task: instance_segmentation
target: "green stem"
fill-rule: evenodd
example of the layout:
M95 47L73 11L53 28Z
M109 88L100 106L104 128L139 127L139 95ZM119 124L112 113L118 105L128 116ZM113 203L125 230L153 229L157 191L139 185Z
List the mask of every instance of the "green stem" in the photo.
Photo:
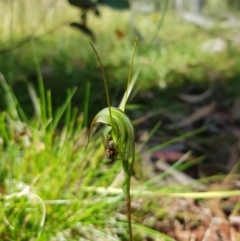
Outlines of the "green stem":
M123 160L122 162L124 173L125 179L122 187L125 198L127 210L127 215L128 223L129 235L130 241L133 241L132 225L131 210L131 195L130 190L131 184L131 180L133 169L135 157L135 153L134 154L133 152L133 157L131 161L128 160L126 161ZM134 152L135 152L135 148L134 147Z
M127 179L127 186L128 186L126 194L126 199L127 213L128 223L129 235L130 241L133 241L132 226L131 210L131 200L130 189L130 185L131 177L130 177L128 178Z

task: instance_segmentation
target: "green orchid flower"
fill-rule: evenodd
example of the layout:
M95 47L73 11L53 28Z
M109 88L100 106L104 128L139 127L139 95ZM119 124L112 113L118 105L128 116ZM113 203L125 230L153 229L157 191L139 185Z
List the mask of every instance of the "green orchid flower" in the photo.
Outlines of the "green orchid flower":
M105 124L110 127L110 129L107 134L104 141L104 136L103 139L103 144L106 145L106 143L110 136L112 140L115 143L118 154L119 157L124 161L128 160L133 157L135 144L134 143L134 130L133 125L131 121L127 115L120 109L115 107L111 107L109 108L107 107L102 110L97 114L93 120L90 129L90 133L93 127L93 126L99 123Z

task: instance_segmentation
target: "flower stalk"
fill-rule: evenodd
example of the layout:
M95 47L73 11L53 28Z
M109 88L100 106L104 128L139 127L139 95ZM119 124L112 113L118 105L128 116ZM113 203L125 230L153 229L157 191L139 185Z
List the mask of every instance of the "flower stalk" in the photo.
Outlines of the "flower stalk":
M109 106L101 110L94 118L91 124L89 132L88 141L91 132L93 128L96 124L106 124L109 128L106 136L102 135L103 144L106 150L106 156L110 161L114 161L117 157L121 159L124 176L124 180L122 186L123 193L126 201L127 213L128 226L129 232L129 240L133 241L132 223L131 214L131 196L130 191L131 179L134 165L135 157L135 139L134 128L132 123L130 119L124 111L127 100L134 83L131 83L131 77L133 62L134 57L136 48L136 41L135 43L129 73L126 91L124 95L121 103L119 108L110 106L110 101L107 84L106 77L101 61L97 52L93 45L90 43L99 61L103 77L106 94L107 104Z

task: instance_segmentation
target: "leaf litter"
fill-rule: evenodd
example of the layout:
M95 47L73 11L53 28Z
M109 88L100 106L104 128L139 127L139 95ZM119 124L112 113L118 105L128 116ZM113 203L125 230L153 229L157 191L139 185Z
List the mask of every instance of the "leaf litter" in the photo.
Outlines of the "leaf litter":
M170 140L180 135L204 126L208 126L207 130L199 134L188 139L184 139L167 147L161 148L147 155L147 149L141 151L143 171L142 176L147 179L155 179L155 185L159 185L160 189L167 186L180 185L188 185L192 190L205 191L240 190L239 173L240 149L240 102L239 95L240 89L237 90L234 82L229 81L229 83L212 83L206 89L196 84L189 84L184 91L180 90L177 98L171 98L171 93L168 100L169 104L164 106L160 105L151 111L145 112L144 121L135 120L139 140L146 131L156 121L161 120L161 131L154 134L150 139L147 144L150 148ZM159 209L164 208L163 214L159 216L157 212L150 214L152 221L150 226L154 229L171 237L179 241L235 241L240 240L240 197L236 196L225 198L193 199L189 198L159 199ZM183 163L189 167L184 169L173 168L176 162L184 156L190 149L191 151ZM138 210L136 217L141 213L143 223L148 223L149 214L144 214ZM159 98L156 90L152 90L152 102L155 98ZM170 106L181 106L178 110L171 110ZM202 155L202 159L199 162L195 160ZM144 104L144 98L139 101ZM207 180L201 183L197 180Z

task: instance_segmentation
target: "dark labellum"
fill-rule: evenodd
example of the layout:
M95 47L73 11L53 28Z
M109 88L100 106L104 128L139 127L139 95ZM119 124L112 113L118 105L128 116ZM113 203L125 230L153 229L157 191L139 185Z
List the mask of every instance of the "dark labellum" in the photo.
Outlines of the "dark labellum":
M102 139L105 149L106 153L106 157L107 157L109 161L113 162L115 161L118 154L117 147L111 136L107 136L107 139L103 134L101 135Z
M101 135L102 139L104 147L105 147L105 153L107 158L110 162L114 162L117 158L118 154L122 153L120 152L118 152L116 143L113 141L112 137L108 135L106 138L102 133Z
M108 142L106 146L106 155L109 161L114 162L116 159L118 153L117 150L116 145L113 140L109 140L106 142Z

